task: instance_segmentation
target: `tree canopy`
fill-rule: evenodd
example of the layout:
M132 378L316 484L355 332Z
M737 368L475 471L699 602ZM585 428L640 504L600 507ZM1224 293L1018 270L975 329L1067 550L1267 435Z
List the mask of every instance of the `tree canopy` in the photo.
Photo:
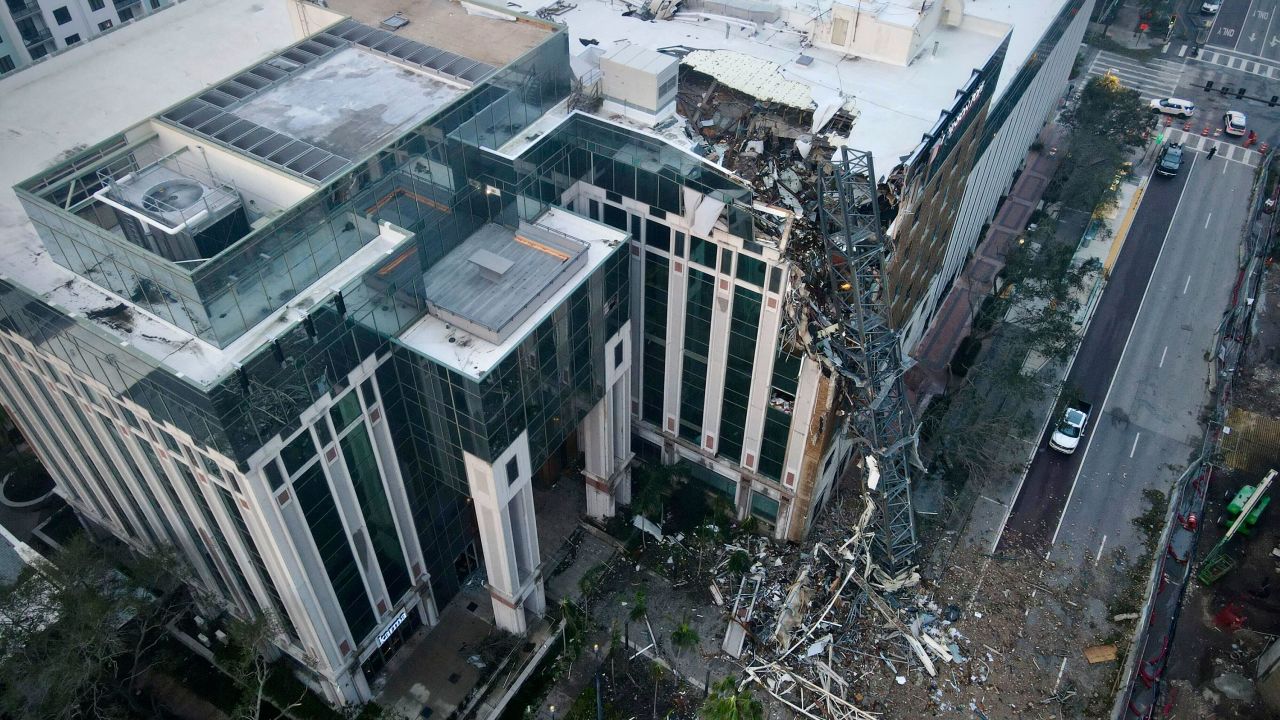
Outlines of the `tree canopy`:
M727 677L715 682L700 711L700 717L704 720L763 720L763 705L746 689L739 690L733 677Z
M151 659L148 651L163 634L163 624L171 618L172 598L153 584L143 584L119 571L100 548L78 538L57 555L57 564L45 563L26 569L14 584L0 590L0 716L15 718L125 717L150 714L153 709L138 706L144 701L134 692Z

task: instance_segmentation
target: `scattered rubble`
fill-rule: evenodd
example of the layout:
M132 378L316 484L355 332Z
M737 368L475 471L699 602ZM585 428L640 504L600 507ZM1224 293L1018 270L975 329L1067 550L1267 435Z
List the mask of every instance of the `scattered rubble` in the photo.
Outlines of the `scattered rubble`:
M847 492L827 509L805 544L797 545L746 534L720 544L671 532L656 546L649 536L650 553L658 562L675 555L673 573L704 589L705 606L723 618L719 649L738 665L740 681L769 703L809 720L862 720L873 717L928 717L936 715L1044 718L1079 717L1087 698L1079 697L1073 677L1087 667L1080 651L1106 635L1082 621L1083 611L1064 600L1083 592L1081 584L1045 585L1037 573L1050 570L1042 556L1014 551L993 559L978 555L954 558L944 586L921 578L914 568L892 577L874 563L871 546L873 513L858 494ZM1028 633L1028 615L1041 632ZM1115 662L1098 665L1113 672ZM1061 672L1067 658L1072 671Z
M91 320L99 321L127 335L131 333L134 325L133 312L127 304L123 303L116 304L86 312L86 317Z

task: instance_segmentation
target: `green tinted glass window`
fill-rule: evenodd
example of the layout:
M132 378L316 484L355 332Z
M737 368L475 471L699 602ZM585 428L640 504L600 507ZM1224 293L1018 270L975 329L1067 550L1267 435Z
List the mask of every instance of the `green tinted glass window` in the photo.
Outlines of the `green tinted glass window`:
M779 505L779 501L761 493L757 492L753 492L751 502L751 511L753 515L761 519L771 522L776 522Z
M717 246L714 242L694 236L690 236L690 249L689 260L693 262L708 268L715 269Z
M263 469L270 486L273 490L277 489L283 485L284 479L274 459L267 462Z
M361 415L360 403L355 392L347 392L331 409L330 414L336 431L340 434Z
M291 476L298 472L316 453L316 449L309 432L304 430L281 451L281 457L284 462L287 472Z
M763 261L744 254L740 254L737 271L737 277L745 282L758 286L763 286L765 279L766 269L766 265Z
M373 548L392 602L396 602L409 588L409 576L395 525L382 483L376 459L368 434L362 425L352 430L340 443L357 498L368 529Z

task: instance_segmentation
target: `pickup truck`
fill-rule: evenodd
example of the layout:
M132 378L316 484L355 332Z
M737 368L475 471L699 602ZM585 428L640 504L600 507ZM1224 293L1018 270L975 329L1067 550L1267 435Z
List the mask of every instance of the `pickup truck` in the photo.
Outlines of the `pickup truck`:
M1065 454L1072 454L1077 448L1089 420L1092 407L1089 403L1081 401L1069 403L1063 414L1062 418L1049 438L1049 446L1054 449Z

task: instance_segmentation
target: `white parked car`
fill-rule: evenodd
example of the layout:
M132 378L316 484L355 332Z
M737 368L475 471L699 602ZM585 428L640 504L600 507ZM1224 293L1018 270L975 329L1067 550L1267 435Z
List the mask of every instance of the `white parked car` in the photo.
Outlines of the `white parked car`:
M1246 131L1247 119L1245 114L1235 110L1226 112L1223 119L1224 127L1224 132L1229 135L1240 136L1245 135Z
M1192 101L1175 98L1166 98L1162 99L1155 99L1150 101L1150 107L1152 111L1175 116L1187 117L1191 117L1195 110L1195 105Z
M1209 1L1201 3L1200 13L1207 15L1214 15L1219 12L1222 3L1219 1Z

